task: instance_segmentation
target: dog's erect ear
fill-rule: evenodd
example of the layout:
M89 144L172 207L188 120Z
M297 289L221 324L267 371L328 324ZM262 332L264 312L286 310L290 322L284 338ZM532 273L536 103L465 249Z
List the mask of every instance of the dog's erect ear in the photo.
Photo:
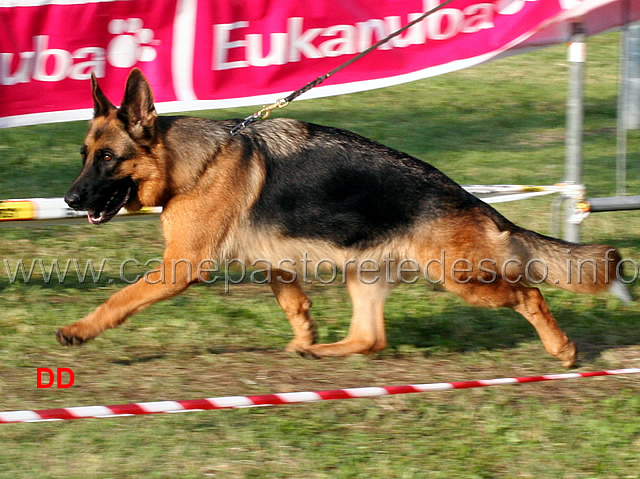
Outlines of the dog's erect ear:
M94 105L94 118L100 116L105 116L111 111L115 109L115 107L108 99L104 94L100 88L98 84L97 79L94 73L92 71L91 77L92 89Z
M139 139L152 137L154 132L154 127L157 116L153 101L153 95L150 86L148 82L140 70L136 68L131 71L127 80L124 97L119 112L119 116L124 123L130 135L134 138Z

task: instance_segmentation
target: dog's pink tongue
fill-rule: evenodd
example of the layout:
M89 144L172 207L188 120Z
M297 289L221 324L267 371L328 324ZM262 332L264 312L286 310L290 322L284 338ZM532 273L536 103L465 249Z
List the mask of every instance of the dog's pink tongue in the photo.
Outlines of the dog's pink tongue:
M92 217L92 213L91 212L87 212L87 219L90 224L95 224L95 223Z

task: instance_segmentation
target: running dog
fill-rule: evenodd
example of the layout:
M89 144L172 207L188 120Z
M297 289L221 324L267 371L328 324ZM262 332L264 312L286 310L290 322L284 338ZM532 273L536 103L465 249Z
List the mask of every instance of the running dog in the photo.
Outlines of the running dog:
M521 314L535 327L547 352L569 367L576 361L576 346L559 327L534 283L544 282L571 291L591 294L609 290L626 302L632 299L617 275L621 258L610 246L573 244L518 227L484 202L470 194L436 168L420 160L344 130L287 119L271 119L252 124L233 137L230 132L238 121L219 121L183 116L157 116L150 86L140 71L134 68L127 79L122 105L117 109L102 92L94 76L92 80L94 115L81 150L83 167L64 198L71 208L88 211L88 221L93 224L107 223L122 207L132 212L146 206L163 206L161 220L166 247L162 267L118 292L86 317L57 331L57 340L63 345L79 345L157 301L175 296L202 278L196 266L209 259L220 262L226 259L259 260L274 266L270 285L295 334L286 350L319 357L370 353L385 348L384 303L394 284L402 281L400 269L388 275L374 265L412 263L470 304L492 308L509 307ZM354 306L348 337L333 344L316 344L316 330L310 315L311 302L302 290L296 260L308 257L308 266L327 260L344 267L343 274ZM172 271L170 280L160 281L162 272Z

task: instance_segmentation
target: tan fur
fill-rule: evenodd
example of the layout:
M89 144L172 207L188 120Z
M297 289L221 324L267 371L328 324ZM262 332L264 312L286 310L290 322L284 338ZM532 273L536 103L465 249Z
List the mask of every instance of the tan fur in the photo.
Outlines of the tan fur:
M511 246L512 239L510 232L499 232L495 226L488 218L479 216L471 212L455 217L450 217L428 225L427 229L432 233L429 243L418 247L422 265L433 259L442 260L442 250L446 254L445 258L449 258L442 269L439 263L434 263L437 267L436 271L431 271L435 278L442 279L442 284L447 290L457 294L471 305L490 308L508 307L518 312L532 324L538 333L548 353L558 358L568 367L575 363L577 352L577 348L560 329L538 289L526 287L516 278L525 272L520 268L503 268L507 260L512 259L517 252ZM490 258L492 262L482 262ZM482 263L483 269L477 268Z
M317 357L334 356L343 356L356 353L367 354L384 349L387 345L384 321L384 305L393 285L381 280L373 282L373 278L363 278L365 282L357 277L353 269L348 269L346 273L347 287L353 304L353 313L348 334L346 338L335 343L325 344L318 344L307 347L306 351Z
M311 302L302 290L296 277L290 273L276 270L275 275L283 280L271 281L270 285L275 296L279 304L287 316L294 331L294 338L285 349L290 352L305 352L316 342L317 336L317 332L316 327L310 316Z

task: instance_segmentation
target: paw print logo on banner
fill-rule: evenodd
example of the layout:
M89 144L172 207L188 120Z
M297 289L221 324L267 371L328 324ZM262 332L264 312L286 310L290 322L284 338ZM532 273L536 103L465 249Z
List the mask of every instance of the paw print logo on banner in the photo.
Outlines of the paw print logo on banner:
M109 63L118 68L130 68L139 62L150 62L156 59L157 53L154 47L160 42L154 39L154 34L153 30L143 27L143 20L139 18L131 18L127 19L115 19L110 21L108 27L109 33L116 35L110 42L107 49L107 58Z

